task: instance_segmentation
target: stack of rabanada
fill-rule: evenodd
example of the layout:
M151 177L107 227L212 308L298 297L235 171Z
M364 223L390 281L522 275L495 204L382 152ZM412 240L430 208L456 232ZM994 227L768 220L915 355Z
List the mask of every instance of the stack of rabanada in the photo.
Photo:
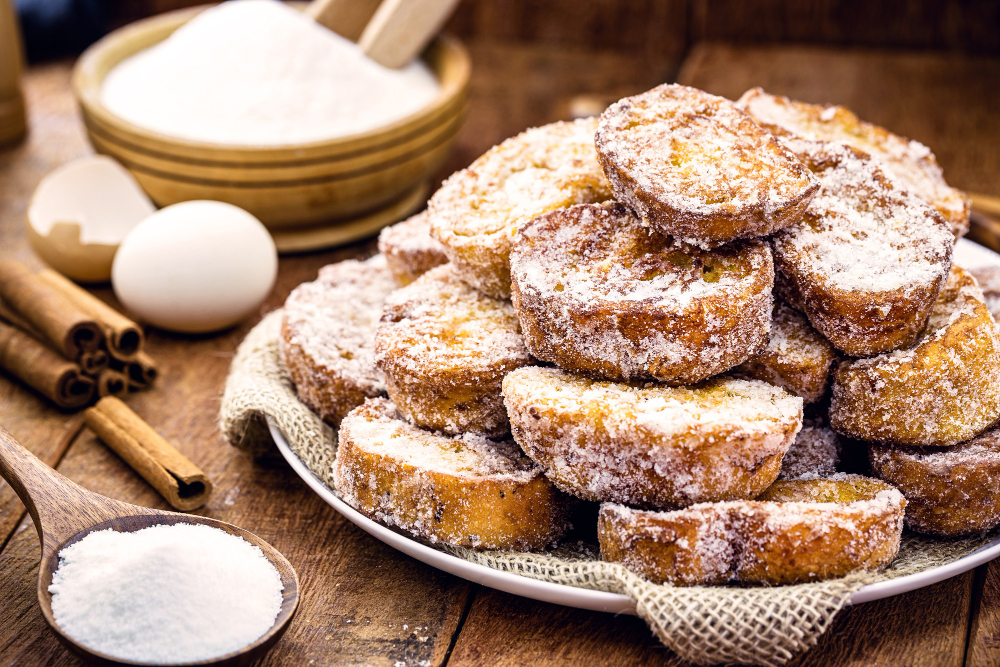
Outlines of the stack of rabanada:
M432 541L490 549L541 550L564 538L587 501L597 503L601 555L655 582L685 585L727 583L785 584L886 567L897 555L903 526L934 535L979 535L1000 523L1000 431L989 430L1000 417L1000 336L974 277L952 263L953 242L967 229L968 199L948 185L928 148L860 120L845 108L799 103L754 89L735 102L680 85L665 85L613 104L600 118L550 124L508 139L444 182L422 214L382 233L376 258L333 265L290 294L285 310L281 347L300 398L340 431L334 478L339 495L364 514ZM839 472L841 455L866 446L873 477Z

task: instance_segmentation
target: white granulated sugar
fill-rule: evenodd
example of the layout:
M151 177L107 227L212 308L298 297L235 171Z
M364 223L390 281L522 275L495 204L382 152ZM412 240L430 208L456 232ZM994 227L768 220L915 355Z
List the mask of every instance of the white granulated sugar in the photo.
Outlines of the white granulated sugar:
M179 523L157 525L134 532L120 532L110 529L93 532L59 552L60 563L50 586L54 619L62 631L84 646L119 659L158 664L175 664L214 658L241 649L261 637L272 627L281 607L283 586L278 572L259 548L241 538L209 526Z
M398 70L386 68L368 58L357 45L320 25L302 13L273 0L238 0L204 11L160 43L122 62L109 73L101 89L101 101L112 113L149 130L184 139L234 145L273 146L324 140L367 131L403 118L428 105L438 95L438 82L426 65L418 61Z

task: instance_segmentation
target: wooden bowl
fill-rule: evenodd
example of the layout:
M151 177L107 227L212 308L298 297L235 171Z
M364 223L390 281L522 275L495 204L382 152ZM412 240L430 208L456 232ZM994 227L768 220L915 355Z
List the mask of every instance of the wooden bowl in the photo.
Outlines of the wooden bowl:
M100 102L100 88L107 73L123 60L159 42L208 6L202 6L168 13L142 20L113 32L89 48L76 63L72 81L90 141L98 152L108 154L124 164L159 207L194 199L211 199L231 203L256 215L275 235L280 250L298 250L340 243L373 233L377 228L407 214L423 203L430 177L439 168L453 144L466 112L470 62L466 51L455 39L443 36L435 38L422 57L439 79L440 93L429 106L405 118L375 130L334 139L278 147L247 147L181 139L145 129L114 115Z

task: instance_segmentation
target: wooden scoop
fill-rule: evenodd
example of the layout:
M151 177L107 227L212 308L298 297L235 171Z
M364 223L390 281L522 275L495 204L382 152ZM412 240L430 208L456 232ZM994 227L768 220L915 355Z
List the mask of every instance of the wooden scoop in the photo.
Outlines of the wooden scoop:
M41 541L41 558L37 588L38 600L45 619L63 645L90 665L132 665L136 663L116 658L90 649L62 632L53 617L49 587L58 564L58 554L62 548L78 541L93 531L111 528L123 532L130 532L161 524L189 523L207 525L240 537L260 548L279 574L283 585L283 600L273 626L267 633L243 649L206 661L186 664L213 665L249 665L265 654L283 634L296 610L298 601L298 580L293 567L277 550L256 535L240 528L214 519L146 508L110 499L82 488L43 463L13 439L7 431L0 427L0 474L11 486L29 511Z

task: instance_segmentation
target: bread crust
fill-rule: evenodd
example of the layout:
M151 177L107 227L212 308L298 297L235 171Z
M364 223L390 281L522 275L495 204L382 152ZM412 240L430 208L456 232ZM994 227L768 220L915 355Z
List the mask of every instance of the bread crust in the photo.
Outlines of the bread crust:
M333 472L335 487L348 504L374 519L435 542L489 549L539 550L559 539L568 528L572 500L558 491L520 451L512 441L496 442L475 434L456 437L425 431L407 422L387 399L370 399L350 413L342 422L338 450Z
M786 141L814 172L823 186L800 220L772 237L777 276L775 289L780 296L807 315L812 325L838 349L852 356L871 356L910 345L922 330L951 263L953 240L947 224L931 207L901 188L877 160L844 144L797 140Z
M642 225L636 216L621 204L577 205L540 216L520 228L511 257L513 297L529 351L536 357L573 371L604 378L622 380L654 379L671 384L691 384L728 370L759 352L766 343L771 319L773 264L767 245L756 241L740 242L712 251L674 242Z
M906 501L898 490L878 480L852 475L839 475L825 479L778 481L756 500L701 504L671 512L650 512L608 503L601 506L598 531L603 560L619 563L652 582L685 586L737 582L768 585L785 585L836 578L855 572L880 569L892 562L899 550Z
M389 269L398 283L402 286L407 285L427 271L448 262L443 246L436 240L430 236L430 222L428 210L424 210L403 221L385 228L380 233L378 239L379 252L384 255Z
M971 275L959 267L953 267L936 303L925 330L911 348L867 359L841 361L835 372L830 412L831 424L835 430L857 439L902 445L951 446L976 436L1000 418L1000 333L984 302L982 294Z
M714 245L731 241L765 236L797 220L819 187L814 178L790 152L727 99L682 85L665 84L639 95L618 100L601 115L595 138L598 155L616 199L638 212L647 223L663 233L692 243Z
M526 366L511 373L504 379L503 392L515 440L559 488L585 500L609 501L650 508L678 508L700 502L753 498L776 480L784 456L802 423L802 400L763 382L721 378L691 387L675 388L658 385L635 385L589 380L558 369Z
M374 362L374 335L381 315L383 300L397 287L381 255L366 261L348 260L322 268L317 280L303 284L292 291L285 303L279 343L283 361L300 399L331 425L337 425L345 415L368 398L383 395L386 391L384 379Z
M968 232L971 201L966 194L948 185L933 153L925 145L893 133L881 127L861 120L850 110L842 106L809 104L792 100L786 97L768 94L758 87L748 90L736 103L766 129L779 136L794 135L809 139L844 142L880 160L907 189L936 209L949 224L956 239Z
M501 395L501 381L509 371L532 362L521 335L517 316L511 304L485 296L458 278L453 266L448 264L431 270L409 285L396 291L386 299L382 317L375 336L375 362L385 375L388 395L404 415L417 425L451 434L474 432L498 438L510 431Z
M527 130L491 149L466 168L449 177L429 202L432 235L444 245L446 253L462 279L485 294L500 299L510 299L510 254L512 241L518 225L540 214L574 204L604 201L611 198L610 188L598 163L593 141L597 120L591 118L568 122L559 122Z

